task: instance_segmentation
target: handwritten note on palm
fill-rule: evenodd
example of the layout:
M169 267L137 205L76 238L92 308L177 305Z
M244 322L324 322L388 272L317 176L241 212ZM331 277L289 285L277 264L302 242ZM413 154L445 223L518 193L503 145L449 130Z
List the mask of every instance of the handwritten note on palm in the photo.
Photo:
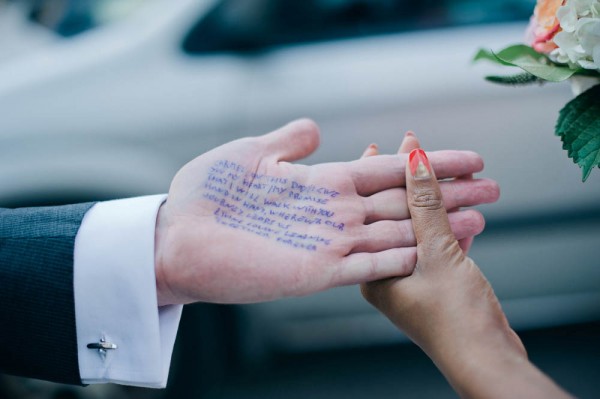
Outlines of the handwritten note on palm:
M313 185L307 186L285 177L278 177L250 172L243 166L229 160L220 160L211 166L204 187L203 199L215 203L217 208L214 212L215 219L219 224L254 234L296 248L314 251L321 246L329 246L333 240L326 235L327 229L323 229L325 236L318 233L312 234L296 227L325 226L338 231L344 231L345 224L343 220L336 218L336 213L329 207L330 203L340 196L339 192L333 189Z

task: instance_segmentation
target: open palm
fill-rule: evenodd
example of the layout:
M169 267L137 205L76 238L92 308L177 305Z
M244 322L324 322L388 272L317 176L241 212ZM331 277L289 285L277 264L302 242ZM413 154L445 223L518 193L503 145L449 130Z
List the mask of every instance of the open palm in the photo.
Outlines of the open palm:
M318 147L319 133L315 123L301 119L265 136L242 139L226 144L200 156L182 168L172 182L168 200L160 209L156 232L156 272L159 304L186 303L197 301L228 303L260 302L290 296L304 295L341 285L353 284L412 273L416 259L416 244L406 203L405 182L405 155L371 157L345 163L331 163L308 166L289 163L308 156ZM494 182L487 180L445 182L448 209L497 200L497 189ZM462 176L480 171L483 166L480 157L472 152L440 151L430 156L439 178ZM475 211L453 212L451 222L456 238L462 239L479 233L483 228L483 218Z

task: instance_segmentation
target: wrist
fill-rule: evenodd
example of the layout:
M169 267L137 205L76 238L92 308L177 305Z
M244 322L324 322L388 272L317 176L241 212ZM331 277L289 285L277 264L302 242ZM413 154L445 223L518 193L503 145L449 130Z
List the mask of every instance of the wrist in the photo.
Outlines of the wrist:
M499 331L495 334L475 338L469 345L458 348L452 354L450 350L433 360L461 398L492 398L525 397L535 399L540 398L569 398L570 396L565 392L529 361L526 354L521 345L515 345L514 336Z
M172 304L176 303L175 302L166 277L167 264L165 260L167 241L167 234L169 226L166 202L161 205L157 214L155 229L154 263L158 307Z
M522 370L525 365L530 365L525 353L516 350L502 341L490 339L491 340L482 340L464 348L460 354L456 354L454 359L444 365L444 373L459 395L464 398L477 397L487 392L482 389L489 389L489 392L502 392L498 389L509 380L508 376L517 370Z
M485 322L477 317L473 322L459 324L436 322L437 329L428 329L432 333L427 335L421 347L433 361L458 392L463 380L469 380L474 373L478 373L480 368L496 368L497 364L507 362L511 363L520 359L527 359L527 355L520 341L508 325L502 327L496 323ZM515 345L518 341L519 345Z

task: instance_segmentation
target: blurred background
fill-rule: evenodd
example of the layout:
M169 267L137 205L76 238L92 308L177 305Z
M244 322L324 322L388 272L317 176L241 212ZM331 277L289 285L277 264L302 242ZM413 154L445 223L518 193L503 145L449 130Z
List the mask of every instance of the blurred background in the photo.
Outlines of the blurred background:
M485 73L498 72L490 65L471 66L470 60L479 46L495 49L521 41L536 0L28 0L0 0L0 206L11 207L69 203L166 192L174 172L195 156L235 138L266 133L297 117L312 117L322 128L322 146L305 163L355 160L371 141L379 144L382 152L395 153L405 130L416 130L425 149L471 149L487 160L484 175L499 181L503 195L498 204L480 208L487 220L487 230L476 240L471 254L492 283L511 322L523 338L533 361L562 385L580 397L595 397L600 390L600 173L596 169L583 185L580 169L571 163L552 130L559 110L572 96L568 83L515 89L495 86L482 80ZM247 306L192 305L184 310L167 390L158 391L108 386L77 388L0 375L0 397L15 398L401 398L451 398L456 396L426 357L387 321L362 300L357 287L346 287L307 297Z

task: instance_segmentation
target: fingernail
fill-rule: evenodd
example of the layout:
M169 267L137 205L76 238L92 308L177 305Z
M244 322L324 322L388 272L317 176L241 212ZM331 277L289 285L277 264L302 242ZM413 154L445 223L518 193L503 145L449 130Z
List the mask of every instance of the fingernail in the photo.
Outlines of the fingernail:
M374 156L379 154L378 150L378 146L376 144L372 143L366 148L362 155L362 158Z
M416 149L410 152L409 159L409 164L411 172L414 177L419 179L423 179L430 178L432 174L431 171L431 167L427 157L425 153L422 149Z
M415 136L414 132L410 131L408 131L405 133L405 137L415 137Z

